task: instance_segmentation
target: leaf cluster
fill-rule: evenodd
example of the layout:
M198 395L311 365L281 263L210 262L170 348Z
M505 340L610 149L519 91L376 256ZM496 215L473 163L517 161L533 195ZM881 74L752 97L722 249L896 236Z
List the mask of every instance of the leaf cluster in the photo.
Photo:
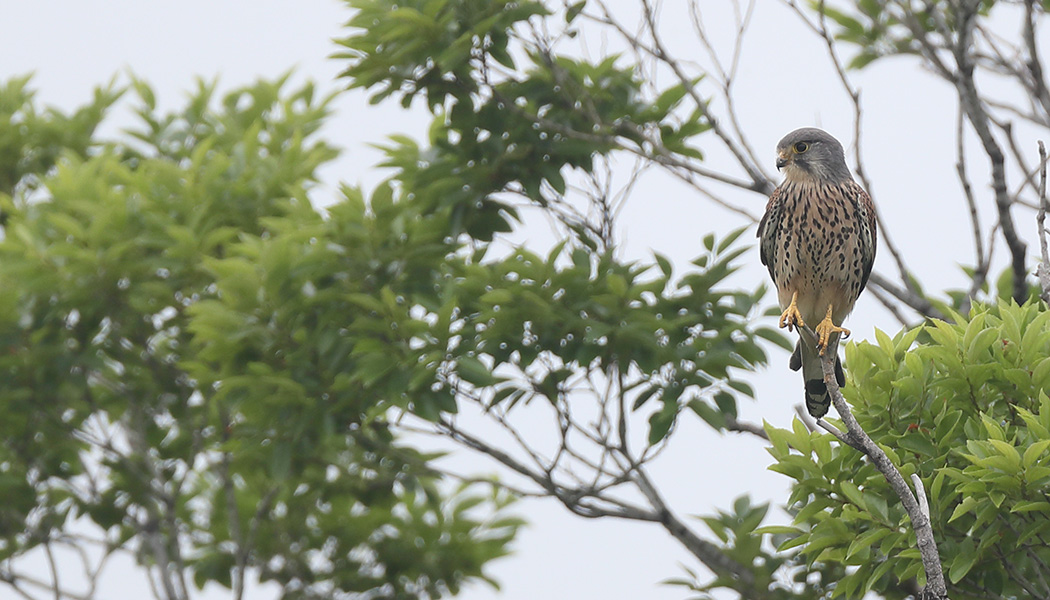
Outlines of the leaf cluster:
M968 317L952 313L953 323L935 321L890 337L877 331L877 343L857 343L847 347L846 362L851 379L844 391L860 423L907 478L919 474L928 490L933 527L953 598L1027 597L1044 593L1041 582L1047 577L1047 487L1050 482L1050 399L1050 314L1038 302L976 306ZM791 536L779 549L798 548L811 566L835 564L850 568L834 587L834 595L850 597L875 589L888 598L904 597L925 579L910 523L882 476L854 450L834 443L831 436L808 431L798 423L793 431L769 428L776 470L794 479L790 505L795 525L779 531Z
M41 109L34 100L34 92L29 85L31 76L9 78L0 85L0 192L12 197L18 184L32 185L52 168L61 155L68 153L85 159L97 143L93 136L106 111L120 96L121 92L111 84L107 87L95 89L92 102L68 114L53 108Z
M382 278L399 271L398 253L430 256L428 245L405 246L398 225L378 217L376 252L357 244L366 219L362 201L340 209L358 218L321 243L309 237L326 226L307 198L318 168L336 154L317 134L332 98L318 98L310 83L292 91L282 77L215 97L215 85L202 83L180 111L160 114L150 86L134 80L139 122L128 138L104 144L91 133L119 92L97 95L94 103L69 115L37 109L23 79L6 83L0 96L23 103L8 110L0 137L22 147L2 163L12 195L2 193L10 214L0 253L0 278L6 291L0 303L0 399L5 417L0 425L0 558L9 559L54 542L79 518L99 526L111 548L137 549L142 565L174 564L200 588L212 581L230 587L250 569L281 585L284 598L313 598L318 589L402 597L437 597L456 590L493 558L503 554L520 522L502 515L508 496L443 489L428 456L399 442L358 380L347 384L355 370L330 358L345 351L339 333L365 311L352 298L325 306L343 313L319 313L309 299L332 300L321 279L312 292L301 284L317 266L285 252L297 242L334 266L352 264L361 290L381 297ZM265 306L238 313L260 299L279 304L291 296L300 303L263 317ZM252 255L264 239L280 238L269 254ZM432 262L405 269L408 276L430 269ZM287 323L288 338L266 336ZM269 272L268 286L257 275L259 265Z
M439 328L420 350L421 361L438 369L451 393L469 393L489 408L499 406L504 409L539 398L553 404L567 403L574 392L587 389L591 373L619 383L619 397L635 410L654 404L658 406L649 418L648 442L653 445L665 437L683 408L688 407L717 429L724 428L726 415L736 417L736 392L751 396L752 388L735 374L765 363L766 356L757 339L768 331L756 332L750 320L763 290L748 293L724 289L724 281L736 268L733 261L747 249L732 247L742 229L719 241L709 235L706 253L693 263L698 268L674 280L669 262L658 255L655 264L619 263L595 246L559 244L544 259L522 248L498 262L465 265L453 301L437 309ZM458 317L445 326L446 314Z
M827 18L835 28L833 35L834 39L857 47L857 54L846 64L849 68L860 69L883 57L901 55L922 55L924 38L932 39L935 47L950 47L958 28L959 5L951 2L928 2L914 7L906 3L888 3L877 0L859 0L849 3L847 8L817 0L810 0L811 9ZM997 0L981 0L977 9L980 15L987 16L996 4Z
M349 4L358 11L349 24L354 33L340 42L348 51L337 55L351 63L344 73L352 86L375 90L371 99L377 103L396 93L406 107L421 95L435 117L430 132L430 147L422 150L415 141L397 135L386 149L389 157L385 165L398 169L415 194L434 207L452 207L455 230L484 241L509 228L517 213L498 193L512 191L543 207L566 195L568 170L592 171L594 158L625 148L648 156L662 151L701 157L686 141L709 128L699 109L686 117L674 114L688 87L679 83L648 99L634 67L621 65L615 54L595 63L559 54L521 34L528 24L540 19L550 26L550 11L540 2L456 0L420 0L399 3L392 0L352 0Z

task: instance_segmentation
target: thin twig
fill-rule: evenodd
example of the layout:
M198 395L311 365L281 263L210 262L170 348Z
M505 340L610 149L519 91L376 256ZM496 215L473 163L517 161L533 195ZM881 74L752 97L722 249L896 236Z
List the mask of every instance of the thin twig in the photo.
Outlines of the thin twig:
M887 310L891 313L901 326L908 327L913 325L902 313L900 304L889 297L887 293L880 287L875 284L867 288L870 292L883 306Z
M61 585L59 579L58 571L53 551L51 547L51 540L46 540L43 545L49 568L51 575L51 579L54 590L54 600L61 600Z
M56 597L71 600L92 600L86 596L66 590L55 588L47 582L19 573L15 573L9 570L0 570L0 581L7 584L13 589L22 597L28 600L37 600L19 585L19 583L24 583L34 588L47 592L55 591Z
M969 311L969 306L973 299L983 286L986 280L989 267L989 256L985 252L978 211L972 188L967 172L965 162L965 138L963 130L964 114L961 108L957 113L956 136L957 144L956 148L957 154L956 171L968 206L974 239L975 251L975 267L971 285L960 312L966 315Z
M800 421L803 423L810 432L816 431L818 424L808 412L803 404L799 403L795 403L793 408Z
M830 433L842 443L851 446L850 441L844 433L836 427L823 419L818 419L816 422L819 427Z
M749 433L763 439L768 441L768 436L762 427L756 424L738 420L737 418L727 415L726 420L725 428L730 431L741 433Z

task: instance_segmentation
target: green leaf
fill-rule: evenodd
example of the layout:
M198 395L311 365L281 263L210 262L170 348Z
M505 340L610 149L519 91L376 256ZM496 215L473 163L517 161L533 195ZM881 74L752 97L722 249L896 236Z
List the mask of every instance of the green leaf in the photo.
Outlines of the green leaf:
M960 545L960 550L952 560L948 572L948 578L951 583L955 584L962 580L969 572L977 560L976 548L972 540L966 539Z
M478 387L484 387L492 385L500 381L483 362L474 357L464 356L457 361L457 374L466 381Z
M687 92L686 86L682 84L677 84L663 91L657 98L654 103L654 107L658 114L658 119L663 119L669 111L675 107L680 102Z
M850 502L862 510L866 510L866 504L863 496L859 488L849 481L841 481L839 484L839 489Z
M672 274L672 266L670 261L665 257L657 253L654 253L654 256L661 271L665 277L670 278Z
M722 411L716 409L702 400L694 399L688 403L689 408L702 419L715 429L720 431L724 429L726 420L725 415Z
M1050 502L1046 501L1022 501L1014 504L1010 510L1015 513L1024 513L1037 511L1050 514Z
M755 335L761 338L769 341L789 352L793 351L793 343L784 335L777 330L767 327L760 327L755 329Z
M954 521L958 518L966 514L970 513L977 504L977 499L972 496L966 496L959 505L957 505L947 522L950 523Z
M586 0L582 0L569 6L566 12L565 21L568 24L573 22L576 18L584 9L586 5Z
M803 530L794 526L778 525L770 525L757 528L753 531L755 535L796 535L803 532Z
M730 393L720 392L714 395L714 400L718 408L724 415L728 415L735 418L737 415L737 411L736 400Z
M937 446L924 435L920 433L914 433L904 436L898 440L899 447L906 450L909 450L917 454L927 456L937 456L941 453Z
M1022 458L1022 466L1027 469L1041 460L1047 452L1047 449L1050 448L1050 439L1044 439L1033 443L1026 449Z
M652 414L649 420L649 427L648 442L650 446L662 441L668 434L677 417L677 408L675 404L669 402L664 404L662 409Z
M880 527L869 530L851 542L846 554L847 559L851 557L874 544L889 534L890 530Z

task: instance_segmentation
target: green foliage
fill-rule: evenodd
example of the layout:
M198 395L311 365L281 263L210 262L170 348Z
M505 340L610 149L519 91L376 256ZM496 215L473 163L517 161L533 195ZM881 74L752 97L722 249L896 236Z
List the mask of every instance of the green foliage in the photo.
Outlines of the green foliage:
M890 337L878 331L875 344L864 342L847 346L846 365L852 381L843 390L859 422L908 479L913 472L922 477L929 495L933 526L953 598L1031 597L1031 580L1047 577L1050 502L1045 497L1050 475L1050 313L1038 302L975 307L968 318L952 313L954 324L938 321ZM922 585L924 575L908 518L882 476L853 449L839 445L829 435L808 432L798 423L793 431L769 429L776 470L795 480L789 506L794 516L795 534L780 549L798 548L810 565L839 565L853 568L834 587L835 596L855 597L872 588L890 599L906 596L899 583L915 579Z
M42 177L53 167L61 154L68 153L83 158L96 143L92 136L107 109L122 95L113 85L95 90L93 101L68 115L51 108L41 110L33 101L34 92L28 87L30 76L11 78L0 84L0 194L14 195L16 184L35 185L36 179L29 180L29 176Z
M307 197L317 169L336 153L316 136L331 98L317 98L310 84L291 91L282 77L214 98L214 84L201 84L181 111L158 115L152 89L135 80L140 122L131 139L102 144L91 133L118 93L97 93L95 102L69 116L36 108L24 79L0 87L5 113L3 164L10 217L0 252L0 276L5 292L0 301L0 399L5 417L0 423L0 559L18 556L57 536L78 517L98 525L112 544L138 551L144 566L177 559L199 587L211 582L229 586L246 567L283 586L285 598L310 598L317 591L435 598L455 591L490 559L503 555L520 522L501 516L508 497L458 490L445 494L425 455L400 443L384 420L383 390L370 384L368 370L331 360L336 355L358 356L342 339L343 330L380 337L367 306L339 295L321 278L307 289L315 259L379 291L386 275L429 273L440 254L383 217L381 201L367 217L361 201L337 209L355 219L321 219ZM268 303L247 315L236 311L261 299ZM319 241L316 237L334 222L344 228ZM289 251L297 244L312 253L303 260ZM267 255L251 255L272 237ZM287 324L287 338L268 335ZM273 303L287 312L264 312ZM356 243L371 234L371 246Z
M372 197L372 215L367 215L360 192L348 189L344 202L331 208L329 219L269 231L265 237L244 238L224 260L208 262L216 278L218 297L200 302L191 309L201 356L222 382L218 396L251 400L247 410L264 413L302 436L331 427L330 421L349 423L394 406L432 420L457 409L457 399L471 398L506 408L538 398L563 403L576 387L586 387L577 373L595 370L611 377L622 372L636 410L653 402L661 406L650 418L650 443L664 438L683 407L688 407L720 429L727 415L736 416L735 393L753 394L732 372L766 362L749 318L761 292L748 293L719 290L744 248L730 249L732 238L713 248L698 261L706 266L673 283L670 272L644 278L651 267L618 263L594 246L559 246L543 259L522 248L505 257L482 261L485 250L469 253L447 235L448 216L421 216L412 200L388 201L382 193ZM294 402L303 394L327 400L324 415L299 414Z
M375 90L371 100L377 103L396 93L406 107L422 94L435 118L426 150L408 138L393 137L387 165L397 168L427 206L452 209L453 233L465 232L479 240L490 240L495 233L509 230L517 212L495 194L516 191L544 207L565 194L568 170L591 171L594 158L628 146L642 153L653 153L652 138L659 140L665 151L701 157L686 141L709 128L699 109L684 117L674 114L687 88L675 84L655 98L645 98L642 82L632 66L622 66L615 55L595 63L538 50L517 35L516 28L550 13L542 3L501 0L418 0L408 3L391 0L349 0L358 11L350 22L354 34L340 42L348 51L338 55L351 61L344 74L352 86Z
M791 590L783 583L782 570L790 565L789 559L772 551L764 537L754 533L765 517L769 508L768 504L753 506L747 495L738 498L734 501L731 512L719 511L713 516L699 517L715 537L716 543L726 556L740 564L754 566L753 573L756 581L754 589L770 591L761 597L771 600L786 600L798 598L815 597L801 595ZM728 577L716 577L708 581L702 581L701 575L689 568L684 568L688 577L671 579L664 583L684 588L697 593L689 597L698 600L712 600L717 597L710 594L714 591L724 589L743 591L739 581Z
M976 289L975 297L971 298L970 288L949 289L944 292L947 299L943 301L931 299L932 305L944 314L950 314L954 312L968 312L968 308L974 301L994 303L997 298L1011 298L1014 292L1013 267L1006 267L1000 271L998 275L993 278L985 278L982 285ZM1031 278L1028 282L1028 293L1026 301L1031 302L1038 301L1041 290L1037 280ZM961 266L961 270L971 281L977 276L976 271L973 267ZM916 285L920 293L924 293L921 287Z
M371 101L377 103L394 93L402 93L402 104L409 105L417 93L424 93L430 109L443 105L448 97L468 100L480 87L477 60L483 56L490 56L505 67L514 68L514 60L508 52L509 31L514 25L535 15L548 14L542 3L533 1L501 0L410 0L406 2L393 2L389 0L350 0L349 4L357 12L347 25L360 31L339 42L351 52L337 56L354 59L354 64L342 74L351 79L353 87L380 88Z
M489 263L465 263L444 303L433 311L439 324L420 348L420 361L446 376L440 391L472 394L490 407L498 405L506 409L538 398L560 404L588 385L581 373L595 371L620 382L621 390L632 397L633 410L658 404L650 416L649 444L663 440L683 408L688 407L718 429L723 428L726 415L736 416L735 391L751 396L750 386L736 378L733 369L748 369L767 360L748 319L762 292L747 293L723 290L722 281L736 269L732 263L745 249L729 249L732 238L697 261L706 266L675 281L666 270L650 276L656 265L622 264L592 246L557 246L545 259L521 248L502 260Z
M669 262L658 256L655 264L620 263L585 223L570 222L571 237L543 258L523 248L494 259L483 245L468 253L462 241L484 242L511 228L518 215L507 196L516 193L545 208L566 194L568 170L593 172L595 158L644 142L642 131L654 131L668 150L698 156L685 141L707 129L699 110L684 118L675 114L688 88L678 84L649 99L633 67L612 56L594 63L541 50L517 33L529 21L557 27L544 3L519 2L351 0L353 34L343 41L351 86L373 90L373 103L397 94L406 107L421 95L434 116L427 148L404 136L393 137L383 166L395 169L390 186L379 189L370 202L377 216L392 210L398 223L418 222L421 230L432 233L433 274L405 277L421 286L422 296L391 290L376 300L377 287L354 291L403 338L397 349L371 344L357 351L362 360L373 361L376 380L411 379L388 389L388 400L432 420L456 407L457 393L505 410L540 397L556 405L587 385L582 373L600 373L619 380L635 409L650 411L649 443L662 441L686 406L719 429L736 413L736 393L751 395L751 388L731 374L766 361L757 338L782 339L777 333L753 327L748 320L762 292L735 292L721 287L743 249L730 247L741 232L732 233L716 247L714 235L706 240L707 253L695 263L699 270L672 280ZM417 363L424 369L414 377L392 365L389 355ZM570 25L584 5L568 7L564 21Z
M857 0L841 8L822 0L810 0L810 8L828 19L834 32L834 39L856 46L858 51L848 64L849 68L860 69L882 57L908 54L921 55L921 42L917 33L937 37L955 34L958 26L957 5L951 2L928 2L917 5L906 3L889 3L878 0ZM980 15L987 16L997 0L981 0L979 10Z
M99 90L93 103L70 115L36 109L25 79L0 87L0 206L11 215L0 249L0 277L7 291L0 302L0 401L7 416L0 426L0 559L21 556L58 535L79 517L100 527L113 547L134 548L144 568L179 564L198 587L213 583L235 588L247 569L280 586L287 600L323 594L435 598L455 592L507 549L521 522L506 514L511 499L503 493L448 488L427 454L404 444L391 417L444 422L467 401L504 413L536 401L563 407L601 381L618 389L601 398L646 421L644 452L665 441L682 414L692 412L720 431L736 413L738 398L754 394L742 375L766 361L763 339L785 345L782 335L753 323L763 290L739 291L728 283L742 252L738 232L703 238L703 255L677 275L666 258L624 263L594 224L565 219L567 238L544 256L521 247L501 256L488 243L517 223L514 196L542 209L565 202L571 177L593 175L598 161L625 150L637 155L702 157L690 142L709 127L686 83L655 91L618 56L591 62L541 49L518 33L529 24L561 22L541 3L479 0L353 0L352 34L344 41L349 87L371 90L373 103L396 96L406 107L419 97L435 117L425 144L398 136L384 148L391 179L369 192L347 187L323 215L311 207L309 195L318 168L336 155L318 136L332 98L318 98L312 84L289 90L286 76L216 97L214 83L201 82L181 110L161 114L148 83L132 80L138 122L122 140L98 140L93 130L123 91ZM747 534L766 512L745 502L709 523L735 559L759 553L770 561L761 576L769 579L781 564ZM568 28L584 6L578 2L562 14Z

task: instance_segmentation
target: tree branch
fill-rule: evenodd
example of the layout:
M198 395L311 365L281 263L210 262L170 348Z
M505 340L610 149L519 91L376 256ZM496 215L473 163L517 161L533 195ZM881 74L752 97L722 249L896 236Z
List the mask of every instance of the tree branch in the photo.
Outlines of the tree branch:
M1038 237L1040 243L1041 255L1042 260L1037 268L1037 275L1040 281L1041 297L1045 302L1050 303L1050 252L1048 252L1047 233L1045 222L1047 203L1046 185L1047 181L1047 153L1044 143L1040 139L1038 146L1040 159L1039 196L1039 208L1037 217Z
M727 414L725 427L727 430L739 433L748 433L768 441L768 436L763 428L756 424L744 421L741 421Z
M1048 89L1044 75L1039 52L1037 45L1035 11L1035 0L1025 0L1025 21L1023 29L1023 36L1027 51L1027 67L1031 78L1027 82L1022 79L1022 83L1027 83L1033 98L1042 108L1045 118L1050 122L1050 89ZM1050 124L1044 121L1044 125Z
M956 87L960 103L979 138L991 164L992 184L1003 236L1011 253L1014 285L1013 296L1018 303L1023 303L1027 297L1026 268L1025 261L1026 245L1019 237L1010 211L1012 200L1007 187L1005 169L1005 157L990 128L990 119L974 81L974 66L972 50L974 23L981 0L965 0L958 5L957 24L958 37L952 49L957 66L954 83Z
M866 433L853 416L839 389L836 379L834 366L837 355L838 341L834 340L821 358L825 384L834 404L847 431L837 438L866 455L871 462L883 475L900 500L910 519L916 537L927 582L919 596L920 600L946 600L948 596L941 563L934 536L925 492L920 483L913 494L900 472L884 452Z
M16 573L7 569L0 569L0 581L7 584L21 597L27 600L37 600L19 584L24 583L34 588L47 592L53 593L55 598L73 600L91 600L90 597L61 589L49 583L20 573Z
M653 512L618 499L613 499L606 496L597 496L595 490L571 488L556 483L548 473L540 473L529 468L506 452L457 427L447 419L440 422L439 426L449 438L486 455L535 483L553 497L557 499L568 509L575 514L589 518L612 517L643 521L660 521L659 517ZM588 497L610 504L612 507L598 505L592 502L583 502Z
M956 135L956 151L957 155L956 170L968 207L975 245L975 267L971 285L961 311L962 314L967 314L972 300L985 283L989 267L989 255L985 254L983 239L976 202L966 168L965 161L965 148L964 143L965 137L963 133L964 114L961 109L957 112Z
M925 317L932 318L943 319L944 315L932 305L932 303L924 297L912 291L901 288L890 282L883 276L879 273L873 271L870 275L869 282L880 288L917 312Z
M644 469L639 467L635 469L635 480L640 490L655 510L663 527L699 560L717 574L727 576L740 583L743 587L744 597L753 600L767 597L767 590L757 589L755 585L754 576L750 569L730 558L717 546L699 537L683 523L678 518L670 509L648 477Z

